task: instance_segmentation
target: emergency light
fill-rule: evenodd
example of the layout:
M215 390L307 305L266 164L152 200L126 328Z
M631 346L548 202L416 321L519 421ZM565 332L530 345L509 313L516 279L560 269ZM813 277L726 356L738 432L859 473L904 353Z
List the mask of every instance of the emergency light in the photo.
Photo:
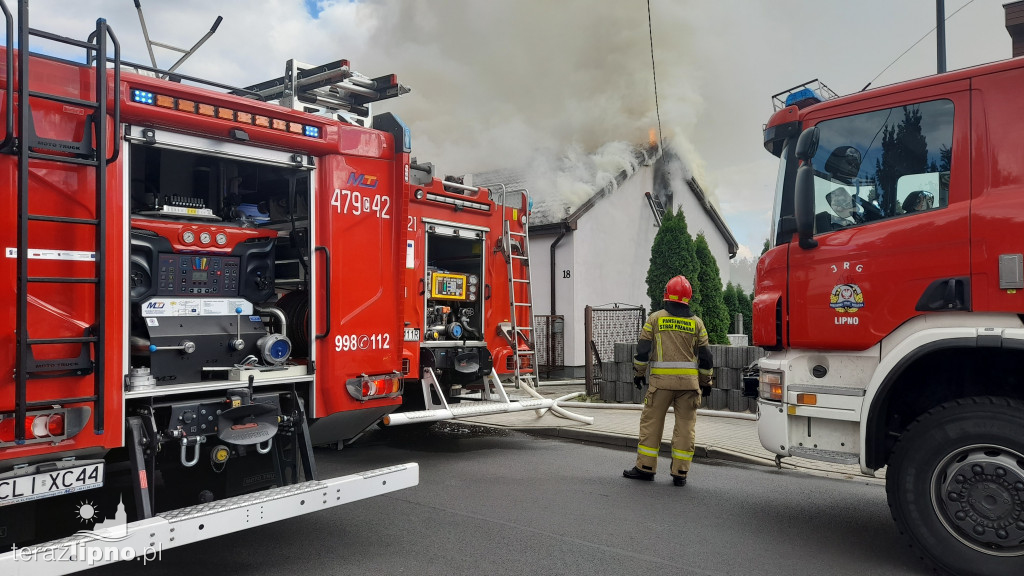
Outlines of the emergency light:
M795 105L802 108L804 106L821 102L822 100L811 88L804 88L790 94L786 97L785 104L786 106Z
M238 123L245 125L250 125L293 133L312 138L320 138L321 130L318 126L310 125L257 115L232 109L151 92L140 89L131 89L131 100L136 103L168 109L180 112L200 115Z
M137 90L132 90L132 100L139 103L151 105L155 104L154 98L154 94L150 92L145 91L135 89Z

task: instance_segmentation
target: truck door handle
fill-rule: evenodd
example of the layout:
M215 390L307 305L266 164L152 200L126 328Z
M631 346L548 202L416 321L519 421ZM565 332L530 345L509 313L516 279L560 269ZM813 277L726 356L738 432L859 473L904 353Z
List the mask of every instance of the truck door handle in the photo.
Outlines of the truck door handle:
M325 286L326 296L325 301L326 331L322 333L315 333L315 339L322 339L327 337L330 332L331 304L331 286L330 277L331 279L330 253L327 247L321 246L314 246L314 252L324 251L325 259Z
M964 276L938 279L930 283L918 301L915 308L916 311L963 311L970 310L971 304L970 277Z

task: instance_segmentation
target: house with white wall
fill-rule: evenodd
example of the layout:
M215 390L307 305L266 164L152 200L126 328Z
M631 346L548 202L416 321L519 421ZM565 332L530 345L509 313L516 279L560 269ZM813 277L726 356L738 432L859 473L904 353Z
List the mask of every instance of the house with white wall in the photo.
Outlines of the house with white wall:
M616 304L650 307L646 282L652 244L660 221L658 209L674 211L682 206L690 234L695 236L703 231L721 272L723 283L728 282L729 260L736 255L738 244L717 210L685 168L680 158L669 149L663 155L658 148L634 149L634 161L603 186L587 195L570 197L521 170L505 170L473 174L473 185L488 186L502 184L509 190L527 188L533 201L529 229L529 250L534 316L563 316L564 376L581 377L584 369L586 348L584 318L585 308Z

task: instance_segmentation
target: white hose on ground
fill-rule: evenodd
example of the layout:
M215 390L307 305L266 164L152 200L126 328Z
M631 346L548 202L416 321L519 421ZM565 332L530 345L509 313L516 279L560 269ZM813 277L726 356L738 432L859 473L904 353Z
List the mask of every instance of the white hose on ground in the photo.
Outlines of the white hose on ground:
M577 393L573 393L560 398L556 399L550 408L552 412L559 416L587 424L594 424L594 417L584 416L567 411L557 404L560 400L580 395ZM538 399L545 399L545 397L536 391L526 382L520 382L521 387L526 390L528 394ZM538 415L543 415L543 410L537 410Z
M623 403L599 403L577 402L562 402L560 398L558 401L560 406L575 408L598 409L618 409L639 410L643 410L643 405L639 404ZM758 414L738 413L704 409L698 409L697 414L701 416L707 416L749 420L758 420ZM575 393L562 398L579 396L579 393ZM669 411L674 411L670 406Z

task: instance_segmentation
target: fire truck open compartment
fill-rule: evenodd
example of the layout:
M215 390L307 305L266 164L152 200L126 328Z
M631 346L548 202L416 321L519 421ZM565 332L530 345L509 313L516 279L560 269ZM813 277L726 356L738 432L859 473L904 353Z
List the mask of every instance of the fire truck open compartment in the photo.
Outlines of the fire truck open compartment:
M482 307L486 294L484 271L484 246L481 232L454 230L458 235L439 233L427 234L426 256L427 274L425 294L426 302L426 324L429 340L483 340L483 320Z
M134 384L153 382L156 386L216 380L238 379L238 368L257 367L278 371L309 364L308 308L312 163L303 155L279 154L268 159L239 145L227 146L223 143L199 142L210 150L191 150L179 145L183 138L135 129L143 138L131 138L127 151L131 222L131 245L129 287L131 302L131 364L133 371L149 369L149 376L133 380Z

